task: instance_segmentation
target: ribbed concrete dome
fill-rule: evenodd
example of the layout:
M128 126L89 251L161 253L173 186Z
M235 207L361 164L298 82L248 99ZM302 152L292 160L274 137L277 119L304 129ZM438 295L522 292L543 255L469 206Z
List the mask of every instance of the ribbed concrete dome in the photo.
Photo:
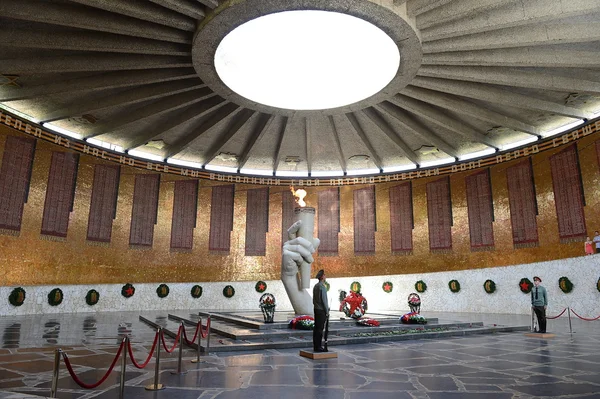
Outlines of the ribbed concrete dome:
M488 153L551 134L554 129L593 117L600 107L600 3L596 0L407 0L382 1L350 0L227 1L207 0L53 0L8 0L0 2L0 102L37 120L66 129L83 137L167 159L191 162L201 166L251 174L304 174L353 173L366 170L378 173L417 165L425 168L433 162L453 162L478 152ZM347 106L317 111L294 111L256 104L231 91L219 78L214 69L214 54L221 39L236 27L263 14L306 9L341 12L366 20L383 30L397 45L402 59L395 78L377 94Z

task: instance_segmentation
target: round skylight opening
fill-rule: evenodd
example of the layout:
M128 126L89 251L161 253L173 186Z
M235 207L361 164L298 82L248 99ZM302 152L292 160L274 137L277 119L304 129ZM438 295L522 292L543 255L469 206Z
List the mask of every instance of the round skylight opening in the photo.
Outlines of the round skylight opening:
M298 110L315 110L335 108L352 104L370 97L384 88L396 76L400 63L400 54L397 46L389 36L375 25L350 15L335 12L304 10L269 14L244 23L226 35L217 48L215 55L215 68L221 80L233 91L251 101L273 107Z

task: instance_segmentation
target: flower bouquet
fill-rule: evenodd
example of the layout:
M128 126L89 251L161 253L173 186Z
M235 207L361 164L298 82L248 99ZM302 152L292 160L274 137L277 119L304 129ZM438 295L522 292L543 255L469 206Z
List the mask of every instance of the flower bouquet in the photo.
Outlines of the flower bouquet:
M298 316L294 318L289 321L289 327L293 329L304 330L313 330L314 328L314 318L313 316L305 315L301 315L303 316Z
M427 322L426 318L415 312L410 312L400 317L400 322L403 324L427 324Z
M370 318L363 317L359 319L356 319L357 325L374 327L378 327L380 326L380 322L374 319Z
M274 315L276 304L274 295L269 293L265 293L260 297L259 302L259 306L263 314L265 324L266 323L274 323Z

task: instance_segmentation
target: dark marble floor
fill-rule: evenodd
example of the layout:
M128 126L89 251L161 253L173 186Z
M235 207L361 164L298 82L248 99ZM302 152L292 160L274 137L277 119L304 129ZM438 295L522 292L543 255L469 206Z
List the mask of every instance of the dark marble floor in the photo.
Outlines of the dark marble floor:
M188 374L172 375L177 363L176 354L167 355L162 351L160 381L168 387L158 392L145 391L144 387L152 382L154 371L153 359L144 370L138 370L129 363L126 374L125 398L218 399L243 398L331 398L350 399L445 398L488 399L554 397L577 398L600 398L600 321L592 322L572 320L572 334L566 317L549 322L548 330L555 335L549 338L530 337L521 332L426 340L408 341L333 347L338 359L314 361L298 356L298 349L266 350L255 352L220 352L203 356L200 364L190 363L196 354L189 350L184 351L184 366ZM119 339L124 333L130 336L138 362L143 360L150 349L155 332L137 320L138 314L116 313L52 315L21 317L0 317L0 398L25 398L29 395L49 396L54 348L60 347L68 354L77 374L87 383L95 382L105 373L117 350ZM61 367L58 398L117 398L120 367L116 367L107 381L94 390L81 389L67 373L63 363ZM529 316L489 315L448 313L428 315L454 321L483 321L487 324L505 324L509 321L519 324L527 324Z

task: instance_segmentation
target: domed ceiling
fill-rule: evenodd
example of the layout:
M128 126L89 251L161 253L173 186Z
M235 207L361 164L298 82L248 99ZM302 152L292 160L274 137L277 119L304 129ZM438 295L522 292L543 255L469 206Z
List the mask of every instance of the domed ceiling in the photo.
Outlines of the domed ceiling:
M600 107L600 2L596 0L384 0L380 1L354 0L126 0L7 0L0 2L0 103L5 110L18 112L46 127L119 151L185 165L242 174L296 176L327 176L389 172L451 163L504 150L535 141L596 117ZM262 104L238 94L223 83L215 67L215 54L222 39L238 26L265 15L295 10L319 10L346 14L364 20L382 30L396 44L401 58L396 73L382 90L359 101L334 108L293 110ZM290 54L286 45L265 39L257 48L271 46L275 54ZM349 89L369 77L369 69L346 82ZM258 86L287 83L256 78ZM327 70L327 65L315 66L316 72ZM312 30L310 21L304 29Z

